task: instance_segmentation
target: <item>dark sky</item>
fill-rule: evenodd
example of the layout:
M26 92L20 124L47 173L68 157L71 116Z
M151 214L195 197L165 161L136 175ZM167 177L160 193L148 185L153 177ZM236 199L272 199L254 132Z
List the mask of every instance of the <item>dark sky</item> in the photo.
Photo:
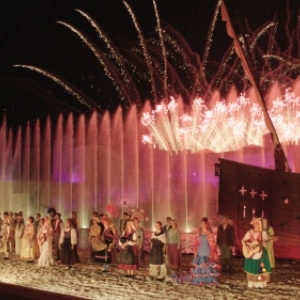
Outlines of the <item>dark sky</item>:
M48 79L31 71L13 68L12 64L28 64L37 66L50 70L67 78L76 84L76 76L81 77L83 73L89 74L101 73L101 68L94 65L91 56L79 39L70 31L55 22L59 20L69 22L95 38L87 23L73 9L80 8L95 18L102 27L115 42L120 39L137 40L137 34L128 13L121 0L83 0L79 1L71 0L3 0L0 5L0 112L16 114L16 118L28 113L34 107L37 113L31 113L31 117L35 118L38 114L46 114L47 112L70 110L79 111L83 108L70 96ZM160 18L170 24L183 35L193 50L197 52L202 56L209 26L217 0L157 0ZM284 24L287 18L286 9L286 2L290 3L290 10L292 14L292 22L297 22L296 18L300 5L300 0L226 0L233 19L240 12L248 18L250 24L254 29L273 18L276 13L280 24L279 33L284 31ZM141 26L146 37L155 29L155 17L151 0L128 0ZM212 59L219 61L224 51L230 44L223 24L219 21L212 46ZM104 80L103 86L98 88L105 93L104 85L110 84ZM95 97L92 92L90 97ZM283 46L286 41L282 40Z

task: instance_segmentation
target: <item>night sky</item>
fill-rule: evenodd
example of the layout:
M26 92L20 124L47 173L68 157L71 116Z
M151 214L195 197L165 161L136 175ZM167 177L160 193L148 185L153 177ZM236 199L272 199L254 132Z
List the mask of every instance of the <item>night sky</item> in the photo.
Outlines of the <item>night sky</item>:
M81 89L92 98L100 102L104 108L112 110L120 103L108 79L89 51L76 35L55 22L59 20L64 21L76 26L90 36L93 40L97 40L95 33L86 22L74 9L79 8L91 15L109 35L116 44L125 40L137 42L137 34L128 13L121 0L83 0L79 1L69 0L19 0L1 1L0 52L0 115L7 114L12 122L22 122L61 112L87 112L83 106L75 99L49 79L31 71L11 67L15 64L29 64L50 70L64 77ZM161 20L171 24L187 41L193 50L202 56L208 30L217 0L156 0ZM279 37L284 36L285 24L287 18L286 3L290 3L291 21L291 26L296 25L300 2L296 0L227 0L227 4L234 23L238 15L245 16L253 29L272 19L276 15L280 25L278 31ZM146 38L153 34L155 27L155 16L151 0L128 0L141 26ZM231 42L226 33L224 24L218 21L210 58L218 62ZM282 38L282 47L286 47L286 41Z

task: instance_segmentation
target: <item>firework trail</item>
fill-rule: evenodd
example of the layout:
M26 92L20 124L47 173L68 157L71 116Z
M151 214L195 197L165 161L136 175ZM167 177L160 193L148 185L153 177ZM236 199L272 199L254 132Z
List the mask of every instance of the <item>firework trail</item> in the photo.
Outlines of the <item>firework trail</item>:
M135 103L139 106L141 105L141 101L139 95L132 78L130 74L127 70L124 60L124 58L120 54L117 48L106 33L105 32L93 18L92 18L86 13L79 9L74 10L77 12L87 19L88 21L98 34L99 38L103 40L106 44L112 56L112 57L119 68L119 74L122 76L123 82L130 93L130 97L131 99L135 99Z
M166 50L164 42L163 30L162 30L160 22L160 19L157 7L156 2L157 1L153 0L153 4L156 18L158 35L159 35L159 40L162 52L163 60L163 67L164 65L163 72L163 79L164 93L166 98L168 96L167 91L168 91L167 86L167 78L168 80L167 73L167 61Z
M130 99L128 96L126 89L124 89L124 86L118 77L117 73L114 69L114 67L110 61L108 60L91 40L79 30L77 29L73 26L65 22L59 21L57 23L62 25L66 27L76 34L77 34L80 39L84 42L93 53L103 68L106 75L111 81L118 92L119 94L120 100L125 102L129 100Z
M103 112L102 111L102 110L98 103L82 93L82 92L65 79L60 76L53 73L44 69L33 66L27 65L19 65L17 64L13 66L16 67L28 69L34 71L43 75L51 79L66 90L69 94L73 95L80 103L91 110L95 110L99 113Z
M131 17L135 27L137 31L140 42L140 44L143 50L144 57L148 66L148 68L150 75L150 80L152 89L152 93L156 102L157 97L157 93L155 83L153 74L153 70L151 58L149 54L147 49L147 45L144 37L138 22L130 6L127 2L123 1L123 2L129 13Z
M240 93L249 89L249 83L244 75L239 58L236 55L232 44L226 51L220 63L209 60L209 53L211 48L219 14L220 0L218 0L214 12L210 26L202 61L197 53L193 52L184 38L168 24L160 20L158 9L155 0L152 0L156 19L156 33L146 40L132 9L127 2L122 1L132 20L138 35L138 42L136 43L123 39L119 39L118 47L94 19L85 12L79 9L74 10L85 18L98 35L101 40L105 43L106 49L102 50L86 34L75 27L65 22L57 22L76 34L92 52L117 92L121 105L126 108L135 103L140 110L143 101L149 100L153 107L162 100L167 105L171 100L171 96L177 99L181 97L186 106L185 110L190 110L195 100L200 98L206 103L211 102L216 90L224 96L235 86ZM275 39L278 26L276 19L263 25L254 32L246 21L246 34L249 41L252 60L257 62L256 67L262 88L265 93L273 82L286 83L296 78L300 73L299 63L300 43L299 35L300 29L299 21L293 31L290 27L291 21L290 11L288 12L286 34L289 46L282 50ZM84 106L101 111L101 106L97 99L92 100L78 89L73 86L65 79L41 68L27 65L18 65L49 77L78 99ZM171 112L167 112L169 118ZM166 126L165 132L169 132ZM178 126L177 122L172 125ZM175 141L179 141L176 136Z

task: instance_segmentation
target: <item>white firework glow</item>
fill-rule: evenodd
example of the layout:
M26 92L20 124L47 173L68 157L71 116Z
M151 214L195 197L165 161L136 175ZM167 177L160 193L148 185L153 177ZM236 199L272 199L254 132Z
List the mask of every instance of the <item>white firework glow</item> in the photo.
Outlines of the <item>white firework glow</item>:
M199 98L194 99L191 107L188 111L184 111L182 101L179 97L178 99L171 98L168 104L163 102L158 105L150 112L144 112L141 119L142 124L151 132L147 135L143 135L142 139L143 143L148 144L156 148L177 153L184 150L188 150L192 152L197 152L206 149L217 153L237 150L249 145L263 146L263 136L269 132L265 125L264 118L261 107L256 103L244 94L242 94L232 101L217 101L209 108L203 99ZM282 97L278 97L270 103L269 113L278 133L281 143L298 143L300 136L300 98L289 88Z
M269 112L270 115L278 133L280 140L285 143L298 144L300 137L300 97L295 94L291 89L287 89L285 94L281 97L277 97L273 102L273 106Z

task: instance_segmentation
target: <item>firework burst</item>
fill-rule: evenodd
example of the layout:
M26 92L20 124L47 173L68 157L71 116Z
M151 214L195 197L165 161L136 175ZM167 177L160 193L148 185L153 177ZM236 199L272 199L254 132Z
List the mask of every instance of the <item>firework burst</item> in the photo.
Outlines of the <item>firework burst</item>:
M150 38L146 39L133 10L127 2L123 1L125 7L131 18L137 33L138 43L126 41L120 46L116 45L100 26L97 21L84 11L76 9L79 14L88 21L92 29L96 31L100 41L105 43L107 48L103 49L96 45L99 41L90 39L86 33L78 29L74 25L61 21L57 22L75 33L94 55L105 74L110 80L112 85L117 92L121 105L127 109L134 103L140 109L144 101L148 100L154 105L165 99L169 100L170 96L182 98L184 103L191 106L196 98L201 98L206 102L211 101L214 90L218 90L224 96L234 85L241 91L246 91L250 86L244 75L240 60L235 54L232 46L226 51L222 60L218 63L210 61L210 51L214 43L214 32L217 26L221 1L217 2L212 19L202 60L198 54L193 52L184 38L169 25L160 20L157 6L155 0L153 0L153 13L156 18L156 28ZM272 20L254 31L248 26L246 35L249 42L252 58L256 65L262 89L266 91L274 82L285 83L297 77L300 73L300 62L297 56L293 57L292 53L296 53L299 48L299 23L293 30L289 30L290 26L286 26L287 30L286 34L289 44L284 51L276 43L277 22ZM97 99L91 101L90 97L73 86L65 79L51 71L47 71L42 68L28 65L16 65L16 67L23 67L40 73L52 79L74 96L89 109L101 111L102 107Z
M144 112L141 119L142 124L149 130L150 134L143 135L142 142L160 149L177 153L183 150L188 150L192 152L198 152L202 150L209 150L218 153L237 150L250 145L263 146L263 136L268 133L261 108L254 99L242 94L235 98L227 101L223 100L218 100L209 108L203 99L199 98L194 99L192 104L188 111L183 111L181 107L182 99L176 99L172 98L168 104L164 103L157 105L155 109L150 112ZM298 144L300 137L300 97L296 95L289 87L282 97L278 97L270 101L269 106L270 106L269 113L278 133L281 142Z

